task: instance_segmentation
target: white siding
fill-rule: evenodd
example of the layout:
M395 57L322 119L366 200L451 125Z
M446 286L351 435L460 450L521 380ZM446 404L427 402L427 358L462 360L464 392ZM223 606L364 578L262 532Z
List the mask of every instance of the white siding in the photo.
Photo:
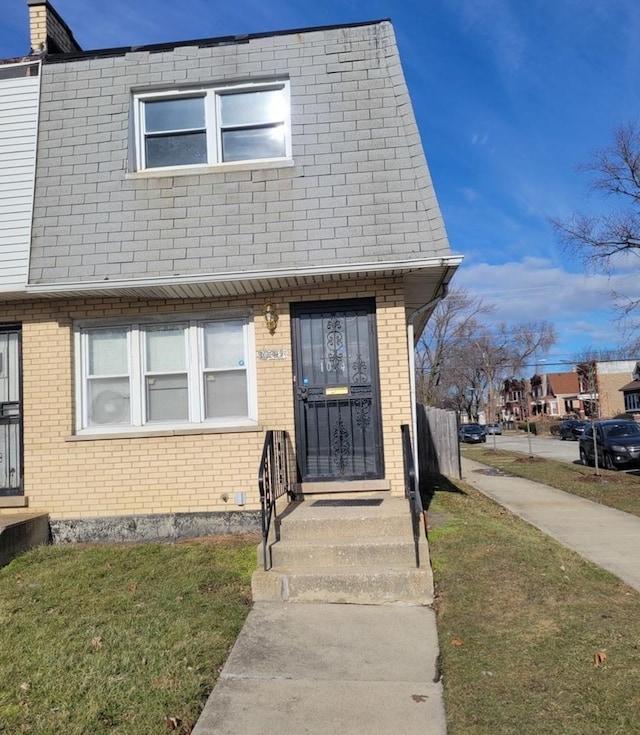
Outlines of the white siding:
M0 78L0 292L24 289L27 281L34 185L38 111L39 77L16 76L15 78Z

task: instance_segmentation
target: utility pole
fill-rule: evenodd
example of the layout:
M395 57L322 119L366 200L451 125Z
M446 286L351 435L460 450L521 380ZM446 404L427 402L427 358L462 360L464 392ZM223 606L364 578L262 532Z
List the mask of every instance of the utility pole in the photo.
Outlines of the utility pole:
M593 359L589 364L588 378L589 384L589 391L591 395L591 427L594 451L594 459L595 475L600 477L598 451L596 433L596 428L594 422L599 414L599 402L597 398L596 381L596 363Z

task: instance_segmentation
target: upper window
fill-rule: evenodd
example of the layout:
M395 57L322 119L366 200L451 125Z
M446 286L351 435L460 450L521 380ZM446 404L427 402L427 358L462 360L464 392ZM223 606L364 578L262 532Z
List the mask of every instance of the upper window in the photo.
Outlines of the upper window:
M247 85L135 95L136 149L136 168L140 170L174 167L211 165L243 161L257 161L287 159L291 154L288 81L262 85Z
M255 421L255 413L250 341L251 323L246 319L203 320L82 327L77 331L79 400L78 427L85 430L136 427L188 426L195 424L228 425Z

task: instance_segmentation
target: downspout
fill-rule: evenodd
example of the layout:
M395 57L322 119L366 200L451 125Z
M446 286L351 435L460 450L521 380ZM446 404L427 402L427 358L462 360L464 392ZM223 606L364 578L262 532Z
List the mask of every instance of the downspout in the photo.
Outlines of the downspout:
M448 283L443 282L446 276L446 270L437 288L440 293L427 303L412 312L409 316L407 322L407 331L409 362L410 390L411 411L412 419L412 436L413 452L415 459L415 464L416 480L419 484L418 430L417 425L417 398L415 374L414 343L414 323L417 317L427 310L436 306L440 301L446 297L449 288Z

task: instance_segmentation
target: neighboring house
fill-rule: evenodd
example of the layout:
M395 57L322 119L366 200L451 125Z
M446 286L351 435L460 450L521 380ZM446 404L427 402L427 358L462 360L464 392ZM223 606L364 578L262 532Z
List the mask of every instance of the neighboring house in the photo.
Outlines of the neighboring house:
M83 52L48 0L29 0L33 55L22 64L0 66L0 122L15 138L0 149L0 199L1 229L0 289L2 408L4 447L0 506L24 505L49 511L56 537L141 537L174 533L178 519L189 518L188 529L233 528L240 511L260 508L256 477L266 429L289 431L302 491L382 489L399 496L404 492L400 425L413 423L412 346L462 259L451 254L420 140L391 25L389 21ZM30 252L29 235L38 89L39 123ZM11 160L21 167L24 185L19 197L5 166ZM25 111L24 125L11 122L14 107Z
M626 384L619 389L623 393L624 407L624 411L631 414L640 414L640 362L636 362L632 376L632 381Z
M33 200L38 113L39 77L39 62L17 59L0 64L0 303L13 298L16 285L23 290L27 280ZM20 317L9 308L0 321L0 506L15 503L13 499L3 502L3 496L22 491L23 464L21 435L22 427L22 403L20 373Z
M557 417L574 414L579 415L584 415L584 401L579 397L580 391L580 381L578 373L573 372L535 374L531 379L531 394L532 416Z
M527 413L527 385L525 380L519 379L507 379L503 383L499 398L500 402L500 419L508 421L517 420L526 417Z
M611 418L626 411L624 397L621 390L628 382L637 364L635 360L598 360L577 365L577 371L580 376L582 393L580 397L585 400L585 409L588 416L591 404L593 414L603 418Z

